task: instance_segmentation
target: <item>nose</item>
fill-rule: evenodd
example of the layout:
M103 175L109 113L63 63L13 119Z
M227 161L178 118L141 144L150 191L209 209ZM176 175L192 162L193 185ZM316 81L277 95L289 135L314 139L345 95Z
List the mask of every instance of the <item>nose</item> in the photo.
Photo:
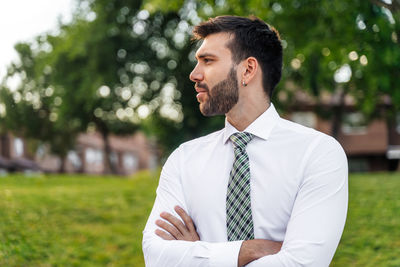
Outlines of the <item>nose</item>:
M191 81L196 82L201 82L204 78L204 76L202 72L200 66L199 68L199 64L198 63L190 74L189 77Z

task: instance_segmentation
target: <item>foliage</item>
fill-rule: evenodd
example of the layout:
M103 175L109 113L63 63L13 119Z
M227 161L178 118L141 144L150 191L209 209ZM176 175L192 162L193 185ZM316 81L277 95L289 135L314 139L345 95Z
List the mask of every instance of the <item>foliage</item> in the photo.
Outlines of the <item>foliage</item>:
M72 22L66 25L60 25L58 31L37 37L34 43L17 45L21 63L10 67L9 77L15 75L23 77L19 91L21 102L15 103L15 91L7 95L2 92L2 102L6 101L7 116L0 119L12 129L25 135L55 143L50 146L62 150L57 153L62 154L72 146L77 132L92 128L99 130L107 141L108 133L121 134L131 133L141 127L160 142L166 153L184 141L223 127L223 117L205 118L199 112L192 81L187 78L195 63L194 53L197 46L189 41L192 27L205 18L223 14L245 15L254 14L278 28L282 35L284 50L283 79L274 96L274 103L283 112L305 103L298 103L295 95L299 87L306 91L317 103L316 111L321 115L333 118L333 124L339 125L347 96L352 96L357 109L361 110L366 117L383 116L389 123L400 109L400 92L399 88L400 52L399 45L400 13L397 0L390 4L380 0L365 1L361 0L351 1L283 0L278 2L269 0L172 0L167 2L156 0L111 0L79 0ZM31 94L40 98L41 108L35 108L33 104L25 102L28 86ZM48 87L55 91L51 96L44 95ZM327 94L333 96L328 103L324 102ZM61 146L59 140L66 140Z
M385 1L366 1L362 0L352 1L285 0L281 1L261 0L244 1L240 0L190 0L184 1L177 0L168 2L170 9L179 6L180 13L190 13L192 18L200 17L204 19L218 15L227 14L246 16L250 14L256 15L279 29L283 40L284 49L284 63L283 82L281 82L275 95L275 103L280 109L287 111L299 105L296 101L294 88L301 88L309 93L317 103L321 103L326 94L334 95L325 112L317 107L321 114L329 113L331 106L344 105L345 96L349 95L353 98L357 108L363 112L366 117L383 116L389 119L393 119L393 112L400 110L400 80L395 78L399 76L400 64L399 34L400 14L395 1L390 11L384 7L376 5ZM144 6L154 9L166 7L155 0L146 0ZM381 112L381 106L388 104L388 99L391 99L391 106Z
M112 56L117 56L117 62L120 67L108 73L115 76L117 80L109 84L111 91L115 91L117 95L123 96L123 91L129 88L131 97L121 104L134 109L133 114L125 116L141 124L148 135L155 135L165 150L169 151L184 141L222 126L223 117L206 120L199 112L192 82L188 80L189 73L194 65L193 52L193 44L189 41L190 25L188 14L172 12L157 12L150 15L146 10L134 10L132 1L102 1L98 0L91 3L90 10L96 13L96 18L93 22L101 33L112 32L103 37L115 45ZM94 41L93 46L101 47L103 54L110 54L110 50L103 46L99 46L99 42ZM112 101L114 106L117 100L121 103L120 98ZM111 110L118 115L118 110ZM108 64L112 62L110 57ZM121 92L117 93L120 87Z
M150 135L155 135L166 151L171 150L183 141L223 126L223 117L205 120L198 110L193 85L187 77L194 64L192 51L194 45L189 41L190 23L175 12L157 12L151 15L145 10L139 10L142 2L138 0L112 1L97 0L93 1L80 1L72 22L66 25L60 25L58 31L38 37L35 43L17 45L30 51L30 61L24 60L25 55L20 55L21 69L11 68L8 78L16 74L27 77L22 82L21 87L25 87L28 82L39 84L35 90L44 91L48 85L54 90L54 97L62 98L62 103L52 112L56 113L61 125L67 126L73 124L73 130L83 131L93 126L104 135L105 141L109 133L120 134L131 133L141 125ZM43 113L43 106L33 110L22 109L19 113L14 112L15 101L9 96L11 103L7 107L8 113L15 116L7 116L10 128L18 132L25 134L21 129L23 123L14 117L21 117L36 123L34 129L49 129L45 123L51 124L47 117L45 121L35 119L38 113ZM31 72L24 70L30 67L30 63L40 60L40 64ZM48 141L47 136L34 135L28 136ZM45 86L38 83L43 79L47 80ZM73 139L75 135L64 132ZM34 49L39 46L39 52Z
M62 107L62 91L54 89L49 80L51 69L46 63L48 60L48 54L39 48L36 52L31 49L30 45L21 43L15 46L20 62L13 63L9 68L8 73L9 77L13 77L17 76L21 79L21 83L15 88L11 89L2 84L0 88L0 99L5 108L5 113L0 120L4 128L10 130L17 135L42 141L49 144L52 152L64 158L73 147L76 135L81 130L79 120L71 120L72 118L64 115L60 112Z
M154 201L157 182L156 175L148 173L141 173L130 179L112 179L112 177L64 176L25 177L13 176L0 179L0 265L5 266L54 266L144 266L141 247L142 231ZM400 266L397 250L400 241L393 237L400 236L399 227L400 195L397 189L400 185L400 174L367 174L351 175L349 181L349 204L347 221L341 241L331 266Z

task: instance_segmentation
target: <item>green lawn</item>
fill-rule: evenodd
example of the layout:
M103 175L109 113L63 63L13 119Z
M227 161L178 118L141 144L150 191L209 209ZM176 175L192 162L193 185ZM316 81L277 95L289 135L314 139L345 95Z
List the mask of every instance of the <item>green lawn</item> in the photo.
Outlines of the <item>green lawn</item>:
M124 178L77 176L66 176L26 177L20 176L0 177L0 266L144 266L141 248L141 233L155 197L156 176L145 172L128 179ZM400 266L399 250L400 246L400 174L382 174L351 175L350 180L350 198L348 218L344 234L333 262L332 266Z
M334 259L332 266L387 266L400 267L400 174L379 173L377 174L351 175L349 179L349 207L346 225L342 238Z
M157 184L157 179L155 175L151 178L149 173L142 173L133 178L90 177L86 176L75 177L65 176L33 177L29 178L20 176L0 178L0 266L144 266L141 245L142 230L155 197L154 191Z

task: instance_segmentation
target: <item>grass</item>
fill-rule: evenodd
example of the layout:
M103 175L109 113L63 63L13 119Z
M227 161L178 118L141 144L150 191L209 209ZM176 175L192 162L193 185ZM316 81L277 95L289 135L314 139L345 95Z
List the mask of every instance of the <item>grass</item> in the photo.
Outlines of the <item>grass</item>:
M154 190L157 184L157 177L149 178L149 173L142 173L131 179L80 176L82 177L61 176L35 177L30 178L18 176L0 178L0 266L144 266L141 245L142 232L155 196Z
M339 246L333 261L332 266L400 266L399 247L400 249L400 173L391 174L385 173L375 174L351 175L349 181L349 208L346 226Z
M0 178L0 266L144 266L141 245L142 231L153 203L157 184L157 176L144 172L128 179L123 178L78 176L41 176L35 177L13 176ZM400 174L381 174L351 175L350 180L350 195L348 219L342 239L331 266L400 266L398 251L400 244Z

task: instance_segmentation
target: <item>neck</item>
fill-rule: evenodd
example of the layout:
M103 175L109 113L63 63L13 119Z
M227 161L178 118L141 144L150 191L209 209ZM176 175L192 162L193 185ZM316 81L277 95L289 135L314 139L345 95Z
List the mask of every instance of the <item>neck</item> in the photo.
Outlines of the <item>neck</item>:
M241 131L245 130L247 127L269 108L270 104L269 98L263 97L257 97L250 99L251 98L244 99L242 98L243 101L239 101L226 115L228 122L238 130Z

